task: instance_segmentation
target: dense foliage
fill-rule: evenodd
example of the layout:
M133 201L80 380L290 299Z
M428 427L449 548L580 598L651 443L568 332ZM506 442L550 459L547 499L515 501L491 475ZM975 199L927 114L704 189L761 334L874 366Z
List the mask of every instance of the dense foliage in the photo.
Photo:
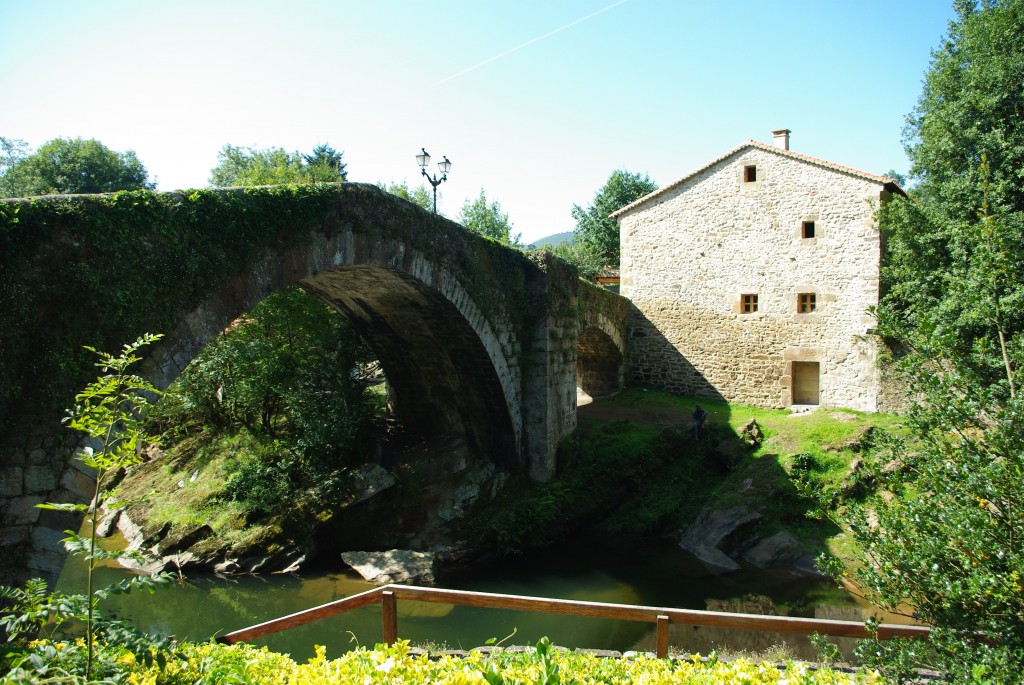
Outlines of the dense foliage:
M150 400L159 393L149 382L131 372L130 367L140 361L139 350L159 339L159 335L144 335L116 355L95 351L100 375L77 395L65 421L70 429L83 433L90 443L81 449L80 459L96 476L91 504L47 503L36 505L41 508L88 515L89 535L69 531L63 542L68 551L83 558L87 571L87 591L85 595L67 595L48 592L44 580L32 579L22 588L0 587L4 611L0 619L0 631L6 644L0 650L0 662L17 674L23 670L27 681L39 676L61 676L63 668L55 664L61 656L53 646L36 653L29 643L45 629L50 636L64 635L79 622L84 624L85 638L76 644L73 672L90 683L98 668L110 670L110 664L98 658L98 640L108 640L117 644L122 652L149 655L150 648L162 648L165 640L145 636L123 621L103 617L98 610L99 603L109 595L143 588L151 591L156 585L170 582L165 575L137 576L103 588L95 587L95 570L102 561L127 558L143 560L139 550L107 550L97 545L97 530L101 505L113 509L131 504L108 491L111 481L125 469L141 462L144 419Z
M955 362L976 373L982 385L1006 384L1005 364L997 344L1001 334L1008 339L1024 331L1024 297L1020 279L1024 266L1024 2L1013 0L987 1L981 10L973 2L957 1L957 15L942 46L934 52L922 94L905 132L915 186L908 199L895 198L885 212L887 267L883 274L887 294L880 309L893 330L905 328L919 332L922 339L938 334Z
M152 417L172 438L214 427L209 437L246 431L272 446L269 459L248 450L225 485L234 498L265 512L279 508L298 489L309 487L340 468L361 461L363 444L360 440L375 409L357 373L360 364L373 360L368 348L340 314L299 288L289 288L268 297L236 321L230 329L209 344L181 375Z
M132 150L122 153L110 149L95 139L70 139L56 138L41 145L35 153L26 154L24 142L0 138L0 197L26 197L50 194L75 194L112 192L124 190L152 189L156 184L149 182L146 169Z
M327 145L320 145L309 154L294 152L290 153L281 148L259 149L225 145L218 154L218 165L211 170L210 184L215 187L257 186L322 182L341 182L347 179L346 165L342 160L343 154Z
M280 186L232 192L193 191L186 195L137 191L103 195L0 203L0 427L15 413L57 412L92 375L92 358L83 345L109 349L148 330L172 330L181 309L198 305L231 274L243 273L265 255L268 246L297 244L321 227L325 215L342 195L336 186Z
M1024 1L1000 0L982 4L960 1L946 41L934 54L922 96L906 131L917 186L907 199L895 199L884 215L889 253L883 276L887 290L879 308L880 329L896 351L895 369L904 375L912 398L906 420L916 431L913 442L887 438L865 468L862 481L881 488L884 496L851 507L844 521L864 550L866 563L852 574L873 601L890 610L909 610L937 630L928 645L902 642L866 644L864 654L897 679L912 679L911 667L928 666L941 670L949 682L1020 682L1020 664L1024 662L1024 518L1024 409L1017 390L1024 353L1024 191Z
M433 201L431 192L427 190L425 186L421 185L411 189L408 187L407 182L389 184L378 183L378 187L387 192L413 203L422 208L428 211L433 211Z
M461 209L458 221L468 229L507 245L519 245L520 234L512 235L512 225L509 220L507 213L503 212L499 201L488 202L482 188L478 197L474 199L467 199Z
M247 683L258 685L326 685L387 683L393 685L429 683L495 685L506 684L555 685L559 683L646 683L650 685L729 685L742 682L751 685L879 685L884 681L872 671L848 673L826 668L815 670L802 663L787 663L781 667L769 662L702 660L698 658L657 659L642 655L631 659L610 659L554 649L547 640L541 640L537 646L522 652L500 652L487 656L474 652L463 658L447 655L434 659L413 652L404 640L389 647L359 648L330 661L321 647L314 658L300 665L287 656L252 646L185 643L152 651L165 657L146 661L134 652L110 644L103 653L108 670L102 674L115 681L138 685L173 685ZM76 659L80 658L80 647L72 642L52 643L44 641L31 646L44 668L39 675L52 678L75 672ZM31 672L16 670L3 683L31 683Z
M572 215L576 222L574 243L555 253L576 265L582 276L590 278L595 277L603 267L618 268L620 251L619 224L608 216L624 206L656 190L658 186L646 175L615 169L602 187L598 190L592 203L586 209L576 204L572 209Z

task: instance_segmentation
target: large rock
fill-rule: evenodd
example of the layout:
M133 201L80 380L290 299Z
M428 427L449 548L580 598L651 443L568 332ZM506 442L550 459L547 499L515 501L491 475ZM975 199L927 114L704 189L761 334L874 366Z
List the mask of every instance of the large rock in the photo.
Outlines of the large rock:
M738 528L762 517L763 512L759 510L752 510L742 504L724 510L704 511L684 533L679 542L680 547L690 552L713 570L723 572L738 570L741 566L717 547Z
M760 568L764 568L796 565L809 555L795 537L786 531L781 531L759 542L743 554L743 559L751 564Z
M490 462L485 462L469 472L460 485L450 493L438 511L438 517L444 521L449 522L463 518L482 493L486 491L485 487L489 482L490 486L489 496L494 497L507 478L507 473L498 473L494 464Z
M394 476L383 467L378 464L366 464L353 470L350 475L356 494L353 504L364 501L395 485L397 481Z
M435 557L434 553L395 549L381 552L352 551L342 553L341 558L366 580L377 583L430 584L434 583L434 567Z

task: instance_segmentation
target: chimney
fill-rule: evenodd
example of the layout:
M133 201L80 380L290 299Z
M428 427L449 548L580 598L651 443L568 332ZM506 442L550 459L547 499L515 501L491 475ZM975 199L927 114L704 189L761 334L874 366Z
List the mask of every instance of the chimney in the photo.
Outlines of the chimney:
M779 147L786 150L790 150L790 137L791 131L788 129L781 129L779 130L772 131L774 146Z

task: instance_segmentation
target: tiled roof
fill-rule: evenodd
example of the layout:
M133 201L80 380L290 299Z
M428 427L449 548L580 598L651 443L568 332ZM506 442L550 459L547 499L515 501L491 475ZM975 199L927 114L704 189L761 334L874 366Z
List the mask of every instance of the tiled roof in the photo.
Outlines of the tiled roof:
M753 140L749 140L744 143L728 151L705 164L683 177L660 189L648 194L610 214L610 218L616 218L676 188L692 178L728 158L748 148L755 148L810 164L884 185L893 185L899 193L903 192L894 179L872 174L799 153L794 152L769 144Z

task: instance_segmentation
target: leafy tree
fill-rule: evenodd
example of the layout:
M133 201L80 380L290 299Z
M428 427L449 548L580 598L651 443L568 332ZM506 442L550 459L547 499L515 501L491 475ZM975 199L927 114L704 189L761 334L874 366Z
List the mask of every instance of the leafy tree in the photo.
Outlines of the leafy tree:
M489 203L482 188L478 197L474 199L465 201L459 215L459 222L472 231L500 242L507 245L519 245L520 234L511 235L512 224L509 222L507 213L503 212L498 201Z
M347 179L346 165L343 161L343 153L336 150L325 144L320 144L308 155L302 155L307 167L315 171L311 172L318 177L334 174L336 181L343 181Z
M45 583L34 579L24 589L0 588L0 596L14 603L14 610L0 618L8 642L31 638L48 623L52 623L54 633L69 619L82 620L85 626L84 682L90 682L94 672L98 636L134 648L138 653L147 655L165 642L146 637L120 620L103 619L97 612L97 604L107 596L140 588L151 590L158 584L169 584L170 575L139 576L101 589L95 587L95 570L103 560L125 558L146 561L137 550L107 551L97 544L100 504L112 509L128 504L107 489L118 472L141 462L141 443L145 439L144 418L150 399L160 393L147 381L129 371L141 358L138 353L145 346L159 340L161 336L148 334L125 346L118 356L87 348L99 356L100 376L75 397L75 404L64 421L69 428L84 433L91 444L83 448L80 459L95 472L94 494L90 504L48 503L36 505L40 508L88 514L90 534L84 536L69 529L64 543L69 551L83 556L87 565L87 592L85 596L45 592ZM36 654L39 665L57 655Z
M243 430L261 434L272 440L283 439L299 457L308 475L339 466L360 455L357 437L373 410L363 386L352 377L357 365L370 359L369 350L340 314L299 288L292 288L270 295L233 324L231 328L208 345L177 380L173 390L155 411L157 420L169 429L188 430L191 425L213 425L228 433ZM273 475L280 479L280 468Z
M210 184L217 187L252 186L344 181L347 177L346 166L342 161L343 154L326 145L319 145L309 156L296 152L289 153L282 148L259 149L225 145L218 154L219 163L211 171Z
M887 207L883 222L887 227L888 269L882 274L887 294L882 303L882 314L909 327L917 325L915 317L929 316L943 323L950 349L960 363L976 372L980 383L1007 385L987 305L949 285L970 280L978 229L983 220L978 208L984 200L986 216L998 217L999 233L1007 274L1024 271L1024 87L1024 0L992 0L979 9L975 3L959 0L945 42L934 52L921 97L904 133L913 177L917 183L909 199L898 198ZM1004 332L1011 337L1024 333L1024 292L1007 293L1000 316Z
M49 194L97 193L154 188L156 183L149 182L146 169L132 150L122 153L111 150L97 140L56 138L44 144L34 154L24 155L25 142L4 139L0 159L0 195L8 197L24 197Z
M379 187L387 192L418 205L428 211L433 211L433 201L431 193L422 185L410 190L408 186L405 182L399 183L392 183L388 185L378 182Z
M0 183L2 183L3 176L10 167L28 155L28 145L25 141L18 139L11 139L0 136Z
M866 563L852 574L871 599L891 611L910 605L919 618L937 628L927 645L903 641L866 643L862 654L901 682L914 678L911 668L925 666L941 670L948 682L983 683L1020 682L1020 665L1024 660L1024 502L1024 406L1019 395L1019 370L1024 359L1024 196L1020 184L1024 160L1024 90L1024 0L994 0L979 7L961 0L944 45L934 52L922 95L906 132L916 187L907 199L895 198L883 211L887 249L883 297L879 307L879 330L893 344L895 369L905 377L911 399L906 421L917 432L910 441L887 437L864 471L865 482L879 484L888 495L852 504L842 518L865 553ZM844 571L833 563L832 573Z
M576 220L575 241L578 246L575 263L583 276L594 278L603 266L618 267L620 250L618 222L608 217L611 213L657 189L657 185L645 174L641 175L623 170L615 170L596 194L593 202L585 209L575 204L572 209L572 216Z

